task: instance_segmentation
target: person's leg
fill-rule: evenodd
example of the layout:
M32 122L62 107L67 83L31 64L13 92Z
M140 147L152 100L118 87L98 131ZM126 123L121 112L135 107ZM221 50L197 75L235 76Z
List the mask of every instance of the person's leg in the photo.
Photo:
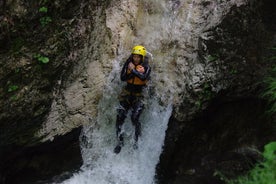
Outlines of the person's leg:
M123 124L127 115L128 110L128 106L126 102L122 101L120 102L120 106L117 111L118 111L116 122L116 133L117 137L120 142L123 142L123 136L121 131L122 127Z
M131 117L132 122L135 127L135 143L137 143L138 139L141 134L141 124L139 120L139 118L143 110L144 106L144 104L139 100L133 105L133 109Z
M120 103L120 107L118 108L118 112L116 122L116 134L118 142L118 144L115 148L114 151L115 153L119 153L124 143L124 139L122 131L122 126L124 122L127 115L128 109L129 108L126 102L122 101Z

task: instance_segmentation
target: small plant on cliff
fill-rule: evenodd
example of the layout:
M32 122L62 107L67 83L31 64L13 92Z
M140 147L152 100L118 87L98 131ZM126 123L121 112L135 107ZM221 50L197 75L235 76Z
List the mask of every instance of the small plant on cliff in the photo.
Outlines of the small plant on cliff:
M219 57L218 54L214 54L216 55L208 55L207 60L210 62L216 61Z
M276 111L276 65L271 71L271 72L270 76L265 79L265 83L267 86L264 93L263 92L262 97L266 98L270 104L270 108L269 112L271 113L275 113Z
M12 92L17 90L19 87L16 85L9 85L8 90L8 92Z
M198 97L198 101L195 102L195 104L197 108L201 108L204 103L204 102L208 101L212 99L214 95L212 91L212 87L210 83L206 82L207 83L202 84L201 89L202 90L197 93Z
M229 184L275 184L276 178L276 142L272 142L266 145L263 153L264 161L256 166L253 170L251 170L247 176L241 177L235 180L229 181L226 182Z
M39 12L46 13L48 12L48 8L44 6L39 8Z
M44 27L51 22L52 22L52 21L51 17L47 16L43 17L41 17L40 20L41 25Z
M271 62L272 62L272 68L268 73L267 77L265 78L264 83L266 86L266 88L263 93L262 96L264 98L269 102L270 107L269 112L271 113L275 113L276 111L276 67L275 63L276 59L276 48L275 46L269 49L271 57L267 60Z
M276 56L274 56L276 55L272 56L267 60L272 61L276 61ZM272 51L276 51L276 47L272 47L271 49Z
M276 178L276 142L272 142L266 145L263 153L264 161L260 163L252 170L245 176L239 178L235 180L226 180L227 184L275 184ZM272 68L263 82L266 86L265 90L264 91L261 96L267 100L269 104L269 110L270 115L276 113L276 68L275 63L274 63ZM276 56L269 57L269 61L274 61L276 60ZM276 50L276 46L270 49L272 50Z
M41 54L35 54L34 57L36 59L41 63L46 64L50 61L48 57L40 55Z
M41 17L40 20L41 25L44 27L51 22L52 22L52 18L48 16L44 15L46 16ZM48 8L44 6L43 6L39 8L39 12L45 14L48 12Z

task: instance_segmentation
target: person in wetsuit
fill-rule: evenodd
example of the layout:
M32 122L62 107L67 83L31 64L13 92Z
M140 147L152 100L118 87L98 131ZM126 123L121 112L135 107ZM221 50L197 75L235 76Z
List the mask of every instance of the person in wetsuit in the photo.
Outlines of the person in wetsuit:
M114 150L115 153L119 153L123 144L123 134L121 129L128 112L128 110L132 110L131 116L131 120L135 128L135 141L134 148L137 149L137 143L138 139L141 134L141 124L139 118L143 110L144 106L143 101L142 103L143 97L143 90L146 86L148 80L149 80L151 69L148 63L148 58L146 55L146 48L140 45L136 45L132 50L131 56L127 60L124 65L121 72L121 80L127 82L126 86L122 90L121 94L119 96L119 101L120 105L118 109L116 124L116 135L118 140L118 144Z

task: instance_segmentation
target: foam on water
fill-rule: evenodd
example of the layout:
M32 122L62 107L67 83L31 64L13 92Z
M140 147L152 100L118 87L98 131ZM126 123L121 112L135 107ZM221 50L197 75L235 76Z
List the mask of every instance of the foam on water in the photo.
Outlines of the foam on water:
M134 128L128 116L123 127L123 129L125 136L125 144L119 154L115 154L113 151L117 143L115 131L115 125L118 103L117 96L122 86L118 85L119 81L117 74L118 74L120 69L117 63L109 77L112 82L106 88L104 96L98 105L99 113L96 125L84 127L81 140L82 142L82 154L84 163L80 172L74 174L72 178L63 182L65 184L141 184L151 184L155 183L154 179L156 166L159 161L159 157L161 153L168 121L172 111L172 107L170 104L166 105L161 105L157 97L153 96L147 96L145 100L145 108L140 118L142 129L142 134L138 142L138 150L133 149L134 139Z

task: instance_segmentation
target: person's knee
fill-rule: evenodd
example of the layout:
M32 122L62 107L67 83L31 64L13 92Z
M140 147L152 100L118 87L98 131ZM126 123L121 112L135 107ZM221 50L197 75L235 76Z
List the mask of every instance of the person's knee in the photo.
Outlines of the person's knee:
M131 119L133 123L137 123L139 120L139 118L142 112L143 108L142 104L141 106L139 106L134 110L133 111L131 117Z
M126 114L127 114L126 110L122 109L118 109L117 119L117 123L119 121L124 121L125 117L126 119Z
M138 141L138 137L141 136L141 125L139 121L135 123L135 141L137 142Z
M135 113L132 113L131 117L131 121L135 124L137 124L139 122L139 118L140 114L137 112L133 112Z

